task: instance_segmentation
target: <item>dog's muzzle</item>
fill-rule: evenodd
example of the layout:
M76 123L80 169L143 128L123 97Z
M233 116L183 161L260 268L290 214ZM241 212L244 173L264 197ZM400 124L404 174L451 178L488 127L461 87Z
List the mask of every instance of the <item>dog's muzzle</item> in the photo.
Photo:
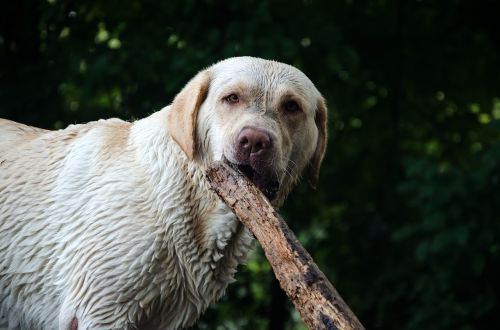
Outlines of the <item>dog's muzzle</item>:
M271 202L276 198L280 185L275 171L271 165L271 160L274 149L273 145L273 141L269 133L261 129L253 127L244 127L240 132L236 140L235 151L235 164L239 170L257 186Z

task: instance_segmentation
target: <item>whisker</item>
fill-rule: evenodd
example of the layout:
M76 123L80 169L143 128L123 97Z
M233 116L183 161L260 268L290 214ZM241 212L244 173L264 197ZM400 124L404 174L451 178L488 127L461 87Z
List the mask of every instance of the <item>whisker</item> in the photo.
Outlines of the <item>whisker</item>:
M300 173L298 173L298 167L296 163L292 159L285 157L281 158L282 161L285 161L286 166L285 169L285 175L289 177L290 180L294 182L295 181L300 177Z

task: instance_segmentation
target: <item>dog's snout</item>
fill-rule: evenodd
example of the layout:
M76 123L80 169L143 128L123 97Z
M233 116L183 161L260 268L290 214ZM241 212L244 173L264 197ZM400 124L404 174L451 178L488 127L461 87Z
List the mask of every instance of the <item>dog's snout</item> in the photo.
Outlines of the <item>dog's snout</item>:
M270 133L255 127L245 127L240 132L235 143L235 159L239 169L250 180L271 200L275 198L280 185L274 168L272 163L273 149L273 140Z
M253 157L260 157L265 155L267 151L271 148L272 142L269 134L261 130L255 128L247 127L242 130L238 136L237 141L237 150L238 158L240 158L240 161L248 161L248 158Z

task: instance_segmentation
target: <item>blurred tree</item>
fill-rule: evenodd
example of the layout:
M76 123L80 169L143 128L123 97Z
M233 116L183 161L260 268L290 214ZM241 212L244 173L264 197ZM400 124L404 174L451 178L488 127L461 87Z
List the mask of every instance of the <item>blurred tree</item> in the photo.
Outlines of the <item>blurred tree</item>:
M37 1L18 0L0 4L0 116L38 126L56 129L72 123L116 116L127 119L141 118L166 105L197 70L228 56L250 55L274 59L296 65L312 79L330 102L330 144L319 189L314 193L304 184L290 197L282 213L364 324L371 329L464 329L487 328L500 322L500 288L497 280L500 267L499 177L500 151L500 35L499 4L493 0L392 1L382 0L226 1L102 1L82 2L57 0ZM240 267L238 282L229 287L227 295L204 315L196 329L305 329L294 310L277 288L270 269L259 248L246 265Z

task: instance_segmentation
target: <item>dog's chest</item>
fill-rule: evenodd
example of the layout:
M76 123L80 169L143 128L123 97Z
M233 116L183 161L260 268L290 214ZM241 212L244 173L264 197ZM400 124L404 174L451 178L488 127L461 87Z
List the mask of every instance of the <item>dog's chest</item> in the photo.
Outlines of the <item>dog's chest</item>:
M171 231L166 233L165 240L176 243L172 246L164 245L157 245L158 251L153 253L160 257L147 273L141 274L145 282L150 284L147 290L158 293L157 297L140 304L141 309L147 312L137 312L146 316L144 328L179 328L193 324L207 307L221 297L228 284L233 281L236 270L238 264L244 261L247 253L252 247L253 238L250 234L239 222L232 212L223 203L208 209L201 207L202 212L187 219L194 227L184 226L173 220ZM203 229L195 229L197 221ZM148 297L148 293L144 293L140 296ZM177 226L185 229L172 228Z

